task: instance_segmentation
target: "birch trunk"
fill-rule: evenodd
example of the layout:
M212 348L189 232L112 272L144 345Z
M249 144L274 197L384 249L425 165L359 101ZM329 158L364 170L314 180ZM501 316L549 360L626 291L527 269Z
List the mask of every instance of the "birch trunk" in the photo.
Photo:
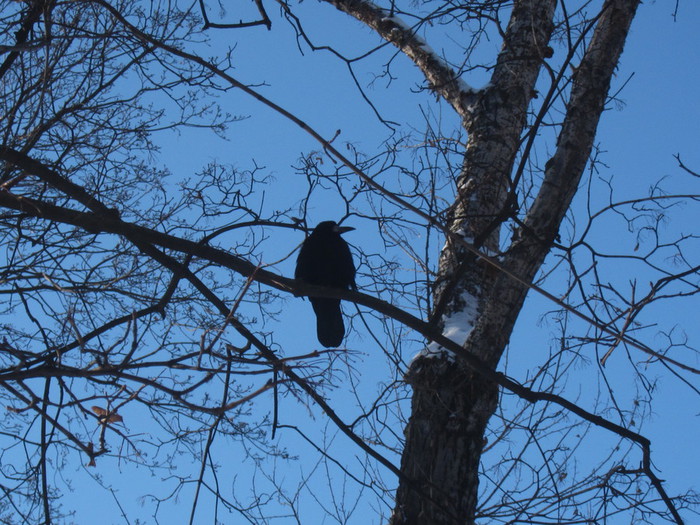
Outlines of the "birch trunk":
M404 479L400 480L391 525L470 524L476 517L480 460L486 426L498 403L498 389L449 355L432 350L412 363L407 378L413 388L412 414L405 431L406 440L401 466ZM515 202L509 198L512 167L526 123L526 113L539 71L548 52L548 41L552 30L555 1L516 2L489 88L484 92L466 124L469 137L462 173L457 185L458 195L447 227L481 249L492 251L498 249L500 224L509 218ZM554 156L548 161L540 192L502 260L508 271L531 283L552 245L586 165L610 85L638 0L607 1L582 61L575 72L568 109ZM432 319L444 326L458 318L471 324L464 348L495 369L507 343L528 289L506 275L491 270L460 245L448 242L441 255ZM463 314L472 308L473 318Z

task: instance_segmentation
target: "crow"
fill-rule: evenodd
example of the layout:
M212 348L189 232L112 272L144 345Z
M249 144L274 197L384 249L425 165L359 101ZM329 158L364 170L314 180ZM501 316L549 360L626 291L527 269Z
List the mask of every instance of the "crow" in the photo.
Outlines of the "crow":
M295 278L309 284L345 289L356 289L355 280L355 268L349 246L340 235L355 229L351 227L340 227L335 221L325 221L318 224L302 245L296 264ZM317 338L324 347L331 348L337 347L341 344L345 331L339 299L309 296L309 298L317 318Z

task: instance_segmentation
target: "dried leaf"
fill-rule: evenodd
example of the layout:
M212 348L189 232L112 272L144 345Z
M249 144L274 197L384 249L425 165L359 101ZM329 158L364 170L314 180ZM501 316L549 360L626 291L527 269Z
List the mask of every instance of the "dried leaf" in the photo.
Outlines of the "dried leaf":
M91 408L94 413L99 416L102 423L114 423L123 422L123 417L115 412L111 413L103 408L96 406L92 406Z
M123 422L123 417L117 414L118 413L112 413L107 419L108 422L112 423Z

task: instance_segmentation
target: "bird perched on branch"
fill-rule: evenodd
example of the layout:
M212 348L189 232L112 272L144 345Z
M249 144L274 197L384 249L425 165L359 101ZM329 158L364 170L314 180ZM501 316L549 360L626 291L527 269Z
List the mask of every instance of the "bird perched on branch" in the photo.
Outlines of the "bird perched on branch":
M325 221L318 224L302 245L297 261L295 278L309 284L345 289L356 289L355 280L355 268L349 246L340 235L355 229L351 227L340 227L335 221ZM309 298L317 318L317 334L319 342L326 348L337 347L341 344L345 331L339 299L309 296Z

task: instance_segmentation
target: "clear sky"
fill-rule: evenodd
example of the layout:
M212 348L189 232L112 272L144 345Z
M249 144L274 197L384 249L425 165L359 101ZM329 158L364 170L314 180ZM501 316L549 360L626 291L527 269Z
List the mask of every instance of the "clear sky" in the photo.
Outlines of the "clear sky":
M700 194L700 181L680 171L673 154L680 154L686 165L700 171L700 107L698 91L700 84L700 2L681 0L677 20L672 19L673 2L648 2L639 9L615 81L619 102L603 115L598 137L603 165L594 176L595 200L605 201L603 180L612 180L616 200L644 197L659 179L667 193ZM237 79L252 85L264 83L258 91L300 117L329 139L340 129L338 141L347 142L372 155L391 134L363 100L342 62L325 51L298 53L291 28L275 13L272 32L259 28L215 33L211 49L233 44ZM228 141L215 138L201 130L190 130L180 135L167 132L161 135L162 155L155 161L170 168L173 181L194 175L203 164L213 160L249 170L256 163L276 179L267 187L264 202L267 211L293 206L307 181L292 168L300 156L321 147L294 125L240 92L221 93L221 105L233 114L249 116L231 127ZM642 425L641 432L652 439L655 465L671 496L699 486L697 474L700 470L698 406L696 394L651 362L646 369L650 377L660 379L653 393L652 416ZM96 471L73 465L77 491L65 498L65 506L77 508L75 523L97 523L98 516L113 516L107 523L122 523L115 503L95 488L88 474L99 475L130 505L138 506L137 496L146 490L163 497L173 485L168 473L150 478L148 470L101 459ZM521 317L502 368L515 379L523 382L556 341L556 322L542 315L553 308L545 299L530 296ZM398 57L393 68L396 80L388 86L384 78L370 84L370 68L360 68L359 81L385 118L406 125L421 126L420 97L413 92L421 78L408 61ZM317 44L331 43L351 55L374 41L366 30L330 7L308 0L294 8L311 15L306 29ZM313 320L309 303L290 296L275 322L269 323L285 355L300 354L316 345L314 333L306 328ZM349 348L358 352L348 377L361 381L360 390L370 396L379 389L387 366L358 322L346 341ZM281 431L278 440L298 461L279 462L278 474L291 480L313 473L311 484L323 495L324 464L292 431ZM690 297L653 310L642 322L687 333L691 346L700 340L699 297ZM563 395L595 411L591 392L601 388L600 372L593 366L581 371L580 380L570 379ZM632 241L623 237L625 226L613 216L602 220L595 234L609 253L626 250ZM620 348L604 370L623 400L638 395L624 366L624 351ZM671 212L666 233L697 231L698 208L689 206ZM220 478L229 483L236 473L244 487L250 472L239 472L238 450L216 445L219 462L225 465ZM309 223L335 218L340 203L330 192L311 201ZM161 523L180 523L185 508L188 516L192 492L182 491L178 503L166 502L160 511ZM640 287L647 286L648 276L635 265L606 266L610 279L623 284L637 277ZM298 403L283 399L281 423L289 424L317 416L314 425L327 425L317 411L285 413L287 407L300 410ZM301 233L289 234L289 241L272 246L261 263L274 263L303 240ZM379 523L373 498L361 502L348 524ZM347 222L358 229L345 237L354 247L378 244L376 236L362 233L367 221ZM355 400L341 386L331 394L340 412L350 418ZM272 268L287 276L293 276L294 255ZM211 504L203 500L196 522L210 523ZM652 347L663 345L663 339L647 329L642 340ZM348 448L346 464L355 474L362 471L353 451ZM253 405L255 410L270 411L271 398L263 396ZM310 518L318 501L304 501L307 523L319 523ZM594 449L607 439L595 433L586 445ZM459 124L445 111L443 130ZM127 425L133 433L145 422L127 418ZM477 88L486 81L484 77L464 79ZM639 454L630 453L630 468L634 467ZM148 512L143 512L143 523L152 523ZM700 247L695 246L695 265L700 257ZM645 362L641 354L633 360ZM288 518L278 523L294 523Z

